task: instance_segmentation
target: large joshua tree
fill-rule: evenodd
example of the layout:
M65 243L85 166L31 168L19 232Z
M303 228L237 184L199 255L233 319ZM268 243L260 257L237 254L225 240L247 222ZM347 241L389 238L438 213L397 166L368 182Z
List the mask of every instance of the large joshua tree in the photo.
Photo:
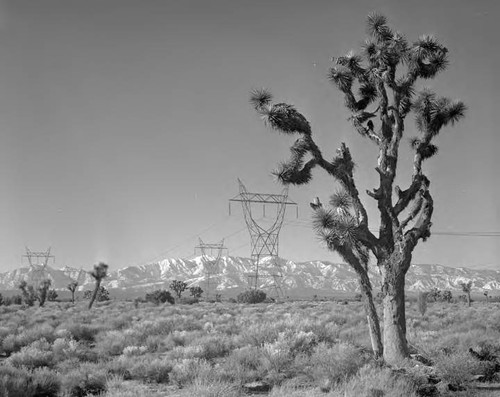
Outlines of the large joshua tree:
M342 142L333 159L325 158L314 140L310 124L306 118L290 104L273 102L272 94L264 90L254 91L251 96L251 104L271 129L299 137L291 147L291 159L280 164L274 174L282 184L304 185L310 181L314 167L320 167L339 183L338 190L332 195L327 209L319 203L312 204L314 228L330 250L338 252L357 274L364 301L374 353L383 356L387 362L394 363L408 356L405 313L405 276L410 266L413 251L419 241L425 241L430 235L433 206L429 179L422 169L423 162L438 153L434 141L443 127L456 122L464 116L466 106L461 102L439 97L428 89L416 92L416 82L433 78L448 66L447 49L432 36L422 36L411 45L401 33L393 31L388 25L384 16L373 14L367 18L368 37L360 52L352 52L333 60L334 64L329 73L329 78L345 97L345 105L355 131L373 143L378 152L376 171L379 185L366 193L376 201L379 214L379 228L376 234L370 231L367 211L362 201L354 179L354 163L347 145ZM407 187L403 189L395 185L400 145L405 129L405 121L412 111L418 136L411 139L413 173ZM368 271L370 255L374 256L382 278L383 308L383 344Z
M100 289L100 286L103 278L104 279L107 275L108 265L102 262L101 261L98 265L94 265L94 269L90 274L95 280L95 287L90 300L88 308L91 309L92 306L95 300Z

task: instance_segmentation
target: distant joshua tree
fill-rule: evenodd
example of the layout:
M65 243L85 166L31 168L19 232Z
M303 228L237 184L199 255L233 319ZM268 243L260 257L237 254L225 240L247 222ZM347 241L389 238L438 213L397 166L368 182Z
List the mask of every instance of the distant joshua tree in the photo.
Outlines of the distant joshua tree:
M108 265L102 262L101 261L98 265L94 265L94 269L90 274L95 280L95 287L91 298L88 307L90 310L96 298L101 285L102 280L107 276Z
M28 285L26 281L22 280L19 284L18 287L21 291L22 295L23 303L28 306L33 306L35 301L37 300L36 292L35 291L32 285Z
M421 292L423 291L419 292L417 300L418 309L421 315L424 316L426 312L427 308L427 306L428 292Z
M470 281L466 283L462 282L460 284L461 287L463 292L466 294L467 303L470 308L471 304L471 299L470 295L473 284L473 283L474 282Z
M176 294L177 298L179 298L180 299L183 292L187 289L188 285L184 281L174 280L173 280L170 285L169 288Z
M384 16L373 14L367 18L368 37L360 52L350 52L333 60L334 64L329 73L329 79L342 93L354 130L373 144L378 153L376 169L379 185L366 193L375 201L379 215L379 229L376 235L370 230L367 210L363 203L354 178L355 164L346 143L342 143L335 154L324 156L314 139L312 125L293 105L273 101L273 97L267 90L255 90L251 96L251 103L259 115L270 128L288 135L299 135L292 147L290 160L281 163L274 174L282 184L305 185L311 181L313 168L322 168L340 187L331 197L329 205L322 205L319 199L313 203L314 230L330 250L336 251L357 274L366 311L373 350L376 356L382 355L387 363L393 364L409 356L406 334L405 291L405 278L411 264L413 251L420 241L425 241L430 237L434 204L430 189L430 181L423 168L423 163L439 151L434 141L444 127L454 124L465 116L466 106L461 102L438 96L427 88L417 93L417 81L432 79L448 65L448 49L433 37L425 35L411 43L400 33L389 27ZM405 127L405 120L412 111L418 135L410 140L412 176L404 190L395 185L401 143L410 129ZM381 328L375 306L368 266L370 254L374 257L382 277L384 336L382 345Z
M189 289L192 297L197 299L201 298L201 297L203 293L203 289L199 286L193 286Z
M72 296L71 300L74 305L75 301L75 292L78 286L78 282L75 280L68 284L66 288L71 292L71 296Z
M51 285L51 280L47 279L44 279L38 288L38 293L39 305L40 307L44 306L48 296L49 289Z
M50 289L47 294L47 299L49 302L53 302L57 300L58 296L58 294L56 290L54 289Z

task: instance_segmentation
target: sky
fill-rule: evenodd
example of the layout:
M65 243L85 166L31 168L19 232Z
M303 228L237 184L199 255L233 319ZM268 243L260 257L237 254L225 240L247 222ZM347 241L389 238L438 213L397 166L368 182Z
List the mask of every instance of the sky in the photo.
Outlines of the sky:
M464 101L468 107L467 117L454 127L444 129L436 140L441 152L423 165L430 178L435 205L432 237L415 249L412 262L461 267L500 269L500 208L498 107L500 96L498 43L500 2L456 0L429 1L371 0L350 1L242 0L2 0L0 10L0 272L26 266L25 247L38 252L51 247L56 267L90 268L99 261L106 261L112 270L169 257L192 257L199 238L210 244L224 239L230 255L250 257L250 240L241 209L234 202L229 215L228 200L238 194L238 177L251 192L280 193L281 189L271 174L278 162L287 159L293 138L268 131L249 104L249 92L256 88L269 88L277 100L293 104L311 121L314 137L326 156L331 158L342 141L349 146L357 166L355 174L360 192L377 186L375 146L352 131L342 97L327 79L331 58L359 48L366 36L365 19L371 11L386 15L391 26L413 41L423 34L434 34L448 47L451 62L448 70L417 87L429 87L444 96ZM298 203L298 215L289 207L280 236L279 256L296 261L319 260L341 261L339 257L322 246L310 228L311 210L308 203L318 195L325 203L337 185L317 169L312 184L290 188L289 197ZM412 118L408 116L397 179L404 189L411 171L411 156L406 139L415 134ZM362 193L374 229L378 225L374 200ZM266 207L265 225L272 217L272 207ZM253 205L254 217L262 217L262 208ZM496 231L496 236L476 235Z

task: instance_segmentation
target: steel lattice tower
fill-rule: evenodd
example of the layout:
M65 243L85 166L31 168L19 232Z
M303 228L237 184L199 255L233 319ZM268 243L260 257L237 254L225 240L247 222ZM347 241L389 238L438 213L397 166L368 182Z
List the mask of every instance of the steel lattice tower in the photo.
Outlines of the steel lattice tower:
M204 243L200 237L199 239L199 244L195 248L195 255L197 252L201 252L201 258L204 270L205 276L205 286L206 288L205 295L207 299L210 297L211 291L211 278L216 274L220 273L219 265L224 249L227 253L227 249L224 245L224 238L218 243ZM216 283L215 285L215 291L216 289Z
M252 193L248 192L242 181L238 179L240 194L229 201L232 202L241 202L244 214L244 218L251 238L251 258L254 262L255 272L248 274L250 288L257 289L260 287L259 278L266 277L272 277L275 290L278 297L283 296L279 280L283 276L278 261L279 235L284 219L285 211L287 205L293 205L297 206L297 204L288 198L288 187L284 188L281 194L272 194ZM264 227L258 224L252 215L251 204L254 203L263 204L264 217L265 215L265 204L271 204L276 206L276 214L273 222L270 227ZM271 273L261 274L262 259L271 257Z
M55 263L55 256L50 254L51 248L49 247L47 251L43 252L35 252L26 247L26 254L21 257L23 258L27 258L29 263L30 269L28 275L28 279L36 289L40 284L46 277L46 268L50 259L52 259Z

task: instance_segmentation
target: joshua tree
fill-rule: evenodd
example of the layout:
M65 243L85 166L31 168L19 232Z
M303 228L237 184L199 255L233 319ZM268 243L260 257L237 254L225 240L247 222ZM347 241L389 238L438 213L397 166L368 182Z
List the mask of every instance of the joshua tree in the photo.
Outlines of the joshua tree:
M21 291L24 304L28 305L29 306L33 306L35 301L37 300L37 297L34 289L32 285L28 285L26 281L22 280L19 284L18 287Z
M38 295L39 305L40 307L44 306L48 296L49 289L51 285L51 280L47 279L44 279L38 288Z
M470 281L466 283L462 282L460 284L461 287L463 292L466 294L467 303L470 308L471 304L471 300L470 295L473 283L474 282Z
M57 291L54 289L50 289L48 292L47 296L47 300L52 302L57 300L58 296Z
M183 292L187 289L187 283L183 282L185 281L173 280L169 287L176 295L180 300L182 293Z
M94 265L94 269L90 274L96 281L95 283L95 287L91 298L88 307L90 310L95 300L100 289L101 282L103 278L107 277L107 273L108 265L102 262L101 261L98 265Z
M274 174L282 184L306 185L312 178L312 170L317 166L338 182L339 188L332 196L328 207L313 205L313 223L315 230L330 250L338 252L357 274L367 314L373 348L376 355L382 354L386 362L393 363L408 356L405 311L405 276L410 266L413 251L419 241L425 241L430 235L433 200L430 190L430 181L422 168L423 162L438 153L434 141L443 127L456 122L464 116L466 106L461 102L439 97L428 89L416 93L416 85L419 79L431 79L447 67L447 49L432 36L423 36L411 44L399 33L392 30L383 16L373 14L366 19L369 36L360 53L351 52L333 60L334 64L329 73L329 78L345 97L345 104L355 131L370 141L379 153L376 169L379 186L366 192L376 203L379 214L379 229L377 235L370 231L367 211L361 199L354 177L354 162L347 144L342 142L334 157L325 157L313 138L311 126L306 118L290 104L273 102L272 94L264 90L253 91L250 101L257 112L271 129L299 137L291 147L291 159L280 164ZM405 129L405 119L413 111L418 136L409 140L413 154L411 179L404 190L395 185L400 145ZM384 336L382 345L379 321L373 302L372 287L368 273L369 254L374 256L382 278Z
M71 293L72 298L71 298L73 305L75 301L75 293L76 289L78 286L78 282L74 280L75 281L70 282L66 287Z
M190 294L191 294L193 298L199 299L203 293L203 289L199 286L193 286L188 290L190 290Z

